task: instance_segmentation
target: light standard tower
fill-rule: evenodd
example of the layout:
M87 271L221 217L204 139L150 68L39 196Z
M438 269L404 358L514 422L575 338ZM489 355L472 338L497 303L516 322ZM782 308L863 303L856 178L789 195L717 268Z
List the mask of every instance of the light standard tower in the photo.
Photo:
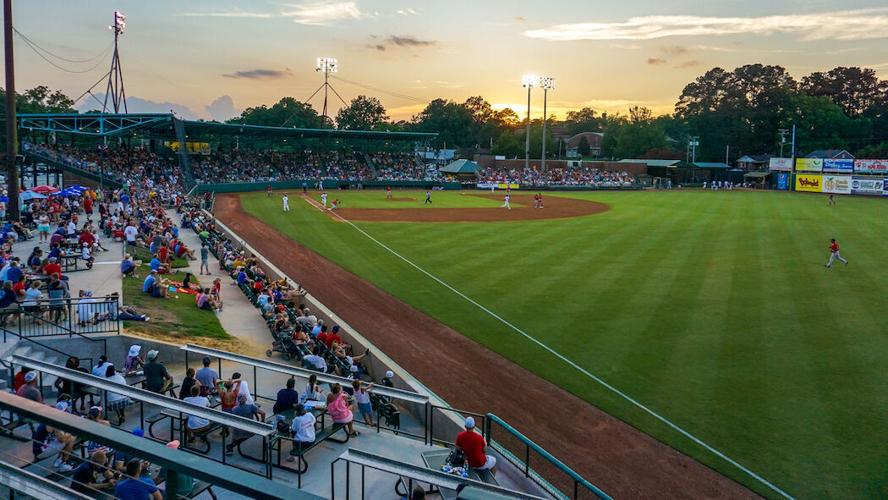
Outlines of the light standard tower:
M534 86L538 84L540 78L536 75L530 74L525 74L522 78L522 86L527 88L527 94L526 133L525 156L525 169L529 169L530 138L530 109L531 91Z
M121 104L125 113L128 112L121 65L118 48L119 37L124 31L126 24L126 16L118 11L114 11L114 24L108 27L114 33L114 47L111 64L111 68L108 74L108 79L103 107L103 113L108 110L108 104L109 96L111 99L111 107L114 113L120 113Z
M542 126L542 151L541 170L545 172L546 170L546 148L547 138L546 134L547 130L547 94L548 90L554 90L555 86L555 79L552 77L540 77L539 84L544 92L543 125Z
M324 83L322 86L324 90L324 99L322 115L325 124L327 119L328 97L328 90L330 86L328 82L329 74L338 72L338 62L336 58L328 57L317 57L316 71L324 73Z

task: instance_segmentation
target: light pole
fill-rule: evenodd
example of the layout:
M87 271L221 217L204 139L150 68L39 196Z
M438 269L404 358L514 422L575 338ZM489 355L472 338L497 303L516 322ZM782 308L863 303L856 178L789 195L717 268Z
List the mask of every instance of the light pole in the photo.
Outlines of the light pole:
M780 141L780 156L782 159L783 155L783 151L786 141L786 136L788 132L788 130L784 128L785 129L779 129Z
M690 141L689 145L691 148L691 163L695 163L696 161L696 149L699 145L699 137L697 136L693 136Z
M530 138L530 113L531 91L534 86L538 84L539 80L538 76L531 74L525 74L522 78L522 86L527 88L527 94L526 133L525 156L525 169L529 169Z
M547 128L547 94L548 90L554 90L555 86L555 79L552 77L541 77L539 83L544 92L543 124L542 127L542 152L541 169L544 173L546 170L546 148L547 138L546 134Z
M118 11L114 11L114 24L108 27L114 34L114 49L111 64L111 68L108 74L108 79L103 107L103 113L108 110L108 104L109 96L111 99L111 109L116 113L120 112L121 104L125 113L128 112L122 70L118 48L119 37L124 32L126 24L126 16Z

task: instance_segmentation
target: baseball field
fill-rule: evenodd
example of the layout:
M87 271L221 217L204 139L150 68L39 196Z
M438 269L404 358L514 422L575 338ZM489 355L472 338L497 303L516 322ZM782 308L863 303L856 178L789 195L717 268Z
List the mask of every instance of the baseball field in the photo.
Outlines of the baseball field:
M329 195L341 201L346 224L292 192L289 213L282 213L280 194L255 193L239 195L244 212L491 350L765 496L778 497L779 493L629 401L629 397L789 494L798 497L883 497L888 495L888 379L884 365L888 349L884 235L888 233L888 200L841 196L836 207L828 207L825 196L771 192L699 191L546 193L545 209L528 208L529 198L515 196L512 212L501 208L502 192L491 198L460 192L433 192L431 205L424 205L425 192L395 191L396 200L386 200L383 191L337 191ZM830 238L836 238L851 265L825 269ZM513 387L495 387L492 391L522 391L519 377ZM604 387L591 374L620 390L626 397ZM484 216L465 217L459 214L473 210ZM422 332L401 332L406 341Z

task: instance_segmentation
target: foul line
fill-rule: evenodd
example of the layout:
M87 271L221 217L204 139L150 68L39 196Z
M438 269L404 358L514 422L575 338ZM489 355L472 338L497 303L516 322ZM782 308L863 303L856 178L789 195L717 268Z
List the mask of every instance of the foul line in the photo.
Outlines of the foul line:
M307 197L303 197L307 202L319 210L339 219L352 227L369 239L406 263L496 319L578 371L606 388L663 423L713 454L722 459L787 499L794 500L792 496L756 473L690 433L602 379L577 364L484 306L447 283L419 266L378 240L355 224L332 211L324 209L315 201Z

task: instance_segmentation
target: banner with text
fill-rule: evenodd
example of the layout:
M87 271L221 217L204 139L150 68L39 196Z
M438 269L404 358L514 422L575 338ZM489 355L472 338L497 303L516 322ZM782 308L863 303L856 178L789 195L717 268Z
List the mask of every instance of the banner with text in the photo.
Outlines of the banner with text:
M883 195L884 183L884 178L853 176L851 184L851 193L857 195L868 195L879 196Z
M822 192L822 179L820 175L812 175L800 174L796 176L795 191L810 192Z
M769 165L769 169L773 171L792 171L792 158L770 158Z
M790 174L783 172L777 173L777 190L789 190L789 180Z
M797 158L795 165L797 171L801 171L818 172L822 171L823 167L823 159L819 158Z
M888 173L888 160L884 159L869 160L867 159L862 159L860 160L855 160L854 171L858 173L874 173L881 174Z
M850 159L823 159L823 172L852 173L854 170L854 160Z
M852 178L851 176L837 175L823 175L822 180L822 192L826 193L845 194L851 194L851 188Z

